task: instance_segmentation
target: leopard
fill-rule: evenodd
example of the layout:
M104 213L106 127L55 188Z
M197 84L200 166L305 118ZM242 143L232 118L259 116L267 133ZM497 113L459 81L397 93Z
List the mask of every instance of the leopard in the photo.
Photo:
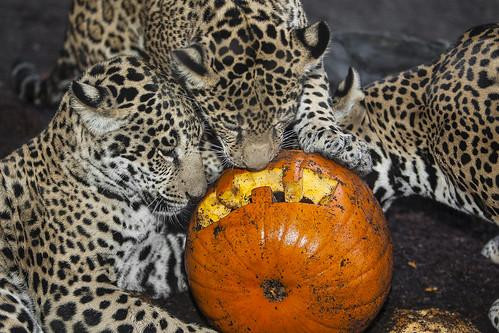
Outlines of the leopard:
M424 64L362 87L359 74L351 67L346 78L338 85L333 100L333 108L338 125L368 143L373 160L373 171L365 178L385 211L389 208L395 199L412 195L425 196L465 213L499 225L499 170L497 162L499 147L499 23L478 26L470 29L460 36L456 43L431 64ZM484 245L482 253L493 262L499 264L499 236ZM499 330L499 298L493 304L489 312L489 317L495 328Z
M143 57L119 56L91 66L71 82L48 126L37 136L0 161L0 332L216 332L210 328L184 322L153 302L133 286L139 282L125 279L135 274L128 272L131 266L140 265L141 257L160 252L165 261L162 272L154 272L154 266L149 271L153 277L168 280L171 287L180 290L187 288L181 259L185 238L185 234L160 234L173 225L172 221L205 193L207 182L199 146L203 137L204 125L197 115L197 108L181 84Z
M300 0L72 0L63 47L54 67L47 77L41 77L31 63L20 62L12 69L12 80L20 97L36 104L56 103L72 79L92 64L120 54L143 55L150 57L156 66L166 71L173 70L199 108L200 115L210 130L201 149L203 153L209 180L213 181L224 168L234 166L257 171L265 167L287 143L287 133L296 133L301 148L307 152L317 152L363 174L370 170L372 163L366 144L337 126L330 110L331 102L328 79L322 62L328 48L331 34L328 25L321 21L309 24Z

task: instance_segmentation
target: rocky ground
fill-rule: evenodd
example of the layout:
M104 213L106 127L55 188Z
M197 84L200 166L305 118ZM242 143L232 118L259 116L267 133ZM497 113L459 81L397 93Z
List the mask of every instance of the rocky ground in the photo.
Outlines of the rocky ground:
M383 325L396 308L417 309L435 307L453 311L472 321L483 332L494 332L486 316L489 306L499 295L499 268L480 256L480 249L486 241L499 233L498 228L430 201L412 197L396 202L387 213L395 248L395 265L392 290L385 306L369 332L384 332ZM328 21L334 32L334 42L326 65L335 84L346 72L348 65L352 64L359 69L365 83L380 77L432 59L463 31L474 25L491 22L499 19L499 2L495 0L431 0L396 0L363 1L335 0L305 0L305 5L312 18L320 18ZM1 0L0 5L0 107L0 158L38 133L49 120L53 110L39 109L19 102L13 94L8 82L9 67L16 58L31 59L44 71L48 71L62 41L68 2L57 0ZM162 303L173 312L187 320L202 321L191 301L188 294L182 294Z

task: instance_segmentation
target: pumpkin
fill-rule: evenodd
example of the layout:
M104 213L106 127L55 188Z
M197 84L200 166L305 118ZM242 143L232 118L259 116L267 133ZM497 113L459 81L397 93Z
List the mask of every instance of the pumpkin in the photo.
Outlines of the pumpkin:
M284 151L266 169L256 172L237 169L228 170L209 191L195 213L190 224L186 246L186 269L191 290L197 305L214 326L223 332L359 332L366 328L379 311L389 291L392 273L392 243L383 213L369 188L352 172L339 165L316 154L306 154L300 151Z

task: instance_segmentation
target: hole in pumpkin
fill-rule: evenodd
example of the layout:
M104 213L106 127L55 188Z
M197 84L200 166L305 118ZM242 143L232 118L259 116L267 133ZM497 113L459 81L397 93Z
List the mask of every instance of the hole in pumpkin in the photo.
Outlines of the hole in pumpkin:
M273 202L276 202L280 203L285 202L285 193L282 191L276 191L278 192L273 192Z
M272 192L272 202L275 203L283 203L287 202L285 197L285 193L282 191L274 191L276 192ZM312 199L311 199L307 197L302 197L302 199L298 202L302 203L307 204L315 204ZM252 197L250 197L250 203L252 203L254 202Z
M314 203L311 199L307 197L303 197L300 201L300 203L310 204L314 204Z
M260 287L263 289L263 293L266 298L271 302L280 302L284 300L288 295L287 291L285 287L279 280L273 279L271 280L267 280L263 281Z
M225 229L221 226L219 225L215 227L213 233L215 238L217 238L219 233L223 232L224 230Z

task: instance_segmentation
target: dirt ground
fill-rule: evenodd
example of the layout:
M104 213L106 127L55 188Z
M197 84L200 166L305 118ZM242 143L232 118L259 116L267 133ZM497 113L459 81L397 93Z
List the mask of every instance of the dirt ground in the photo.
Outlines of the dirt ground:
M383 332L383 325L396 308L418 309L436 307L457 312L474 323L483 332L494 332L486 316L489 306L499 295L499 267L490 263L480 255L481 247L499 232L497 227L475 219L433 202L418 198L411 197L396 202L387 214L394 244L395 263L392 289L389 298L380 315L368 332ZM38 109L19 102L13 94L8 82L8 70L14 60L19 58L32 60L44 71L49 70L61 44L68 1L52 0L1 0L0 5L0 87L0 158L39 132L51 118L52 110ZM401 0L359 1L337 0L333 1L315 0L304 0L305 4L311 16L326 19L335 31L376 31L401 32L422 38L451 40L472 25L490 22L499 19L499 2L495 0L457 0L407 1ZM203 321L195 309L188 294L180 294L163 303L170 311L187 320ZM415 267L410 267L409 262L417 263ZM426 288L433 288L431 293Z

